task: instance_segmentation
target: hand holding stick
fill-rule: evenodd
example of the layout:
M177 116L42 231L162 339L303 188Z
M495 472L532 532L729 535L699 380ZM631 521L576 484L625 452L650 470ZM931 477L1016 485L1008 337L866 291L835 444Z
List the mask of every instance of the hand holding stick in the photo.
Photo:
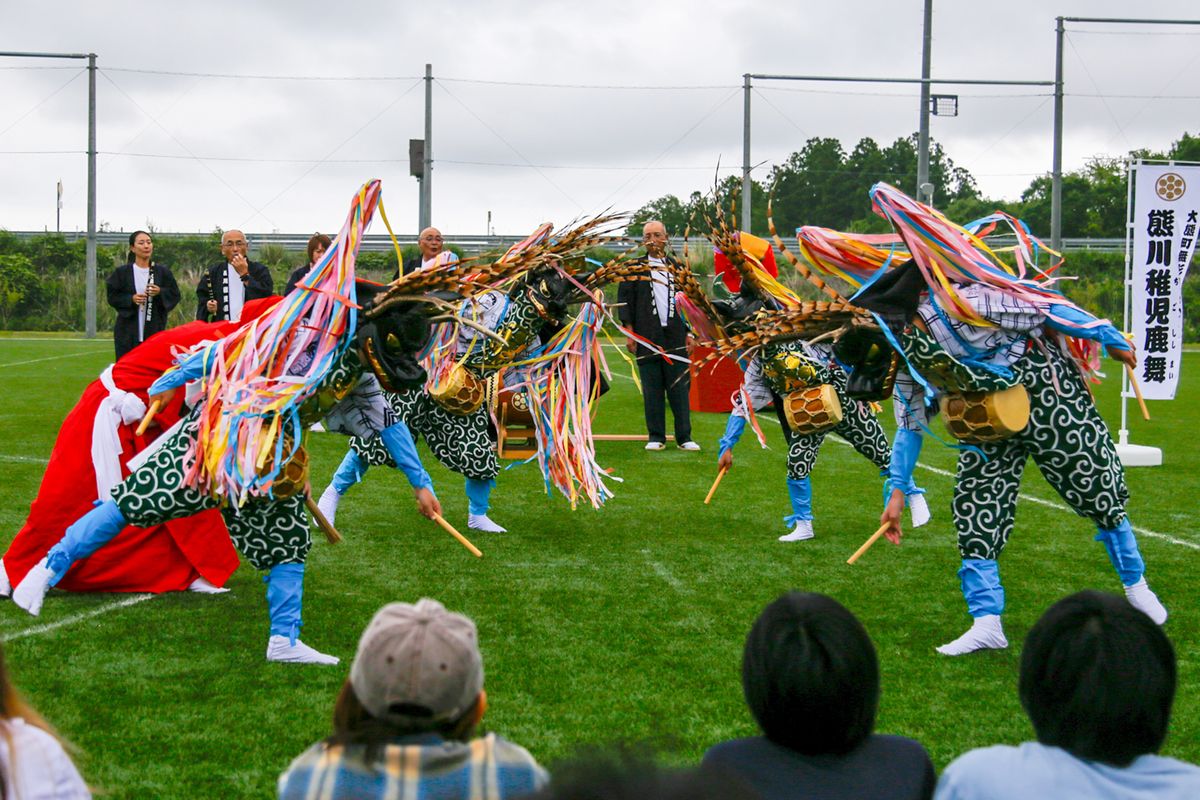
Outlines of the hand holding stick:
M336 544L342 541L343 537L340 534L328 520L318 506L313 500L310 494L306 494L305 505L313 516L318 527L325 535L330 544Z
M135 431L135 436L142 436L156 415L161 409L164 403L160 398L152 401L145 415Z
M709 504L721 480L728 470L728 467L723 466L719 470L717 475L713 483L704 500L704 504Z
M439 514L435 514L432 519L454 537L468 550L477 557L482 557L483 555L481 551L459 532Z
M870 537L860 547L847 561L848 566L853 564L890 528L890 523L885 523Z

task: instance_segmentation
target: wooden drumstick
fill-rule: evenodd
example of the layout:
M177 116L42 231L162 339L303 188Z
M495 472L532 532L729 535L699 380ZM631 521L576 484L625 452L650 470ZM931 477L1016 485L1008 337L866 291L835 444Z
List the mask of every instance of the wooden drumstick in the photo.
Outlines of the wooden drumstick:
M845 563L852 565L889 529L891 523L885 523L870 537L864 543Z
M433 520L454 537L468 550L477 557L482 557L483 555L481 551L459 532L439 514L435 514Z
M704 504L709 504L709 503L722 479L728 470L728 467L721 467L713 483L704 500Z
M135 435L139 437L143 435L151 422L162 407L162 400L154 400L151 404L142 420L135 431Z
M341 542L343 538L333 525L328 520L318 506L312 499L311 495L306 495L305 505L313 516L319 529L324 533L329 543L334 544Z
M1138 381L1134 369L1126 363L1125 367L1130 383L1133 388L1134 392L1142 413L1145 420L1150 420L1150 416Z

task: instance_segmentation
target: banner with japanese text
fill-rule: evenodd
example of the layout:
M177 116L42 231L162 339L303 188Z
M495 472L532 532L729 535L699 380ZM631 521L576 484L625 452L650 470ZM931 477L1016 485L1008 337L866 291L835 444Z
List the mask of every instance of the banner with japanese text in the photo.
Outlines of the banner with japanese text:
M1183 283L1195 248L1200 208L1200 166L1138 164L1135 168L1133 223L1133 250L1131 256L1131 327L1138 356L1137 376L1145 399L1174 399L1181 365L1184 332Z

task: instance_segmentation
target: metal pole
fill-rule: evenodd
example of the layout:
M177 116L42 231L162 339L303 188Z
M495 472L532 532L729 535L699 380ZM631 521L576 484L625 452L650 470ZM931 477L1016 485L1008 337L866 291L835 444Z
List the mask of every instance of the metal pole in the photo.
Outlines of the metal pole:
M932 0L924 0L924 18L920 104L918 155L918 168L916 192L917 197L927 203L932 203L932 196L921 197L926 185L929 181L930 96L931 44Z
M1062 174L1063 111L1063 60L1064 18L1060 16L1057 20L1056 31L1056 67L1055 71L1052 174L1051 237L1051 248L1061 252Z
M420 231L431 226L431 193L432 183L431 179L432 163L432 69L431 64L425 64L425 115L423 172L420 185L420 200L419 223Z
M742 220L741 229L747 232L751 232L751 216L752 193L751 170L751 78L750 74L744 74L744 110L743 143L742 196Z
M1133 194L1139 159L1127 163L1127 218L1125 236L1123 295L1123 330L1127 332L1131 331L1132 273L1132 236L1134 227L1133 210ZM1127 419L1127 403L1129 390L1128 371L1121 369L1121 420L1118 437L1118 445L1129 445L1129 433Z
M96 55L90 52L88 59L89 92L88 107L88 149L87 154L88 190L86 260L85 334L87 338L95 338L97 331L97 266L96 211L97 198L96 189L96 161L97 139L96 114Z

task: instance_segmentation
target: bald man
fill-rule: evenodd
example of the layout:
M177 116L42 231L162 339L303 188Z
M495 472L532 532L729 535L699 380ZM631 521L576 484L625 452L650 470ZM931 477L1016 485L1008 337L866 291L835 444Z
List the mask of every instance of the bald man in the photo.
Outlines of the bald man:
M393 281L401 275L432 266L438 263L451 263L458 260L457 255L450 251L445 250L443 237L440 231L433 227L428 227L420 232L418 239L418 254L404 260L402 267L393 277Z
M692 440L689 403L690 385L688 355L690 344L688 330L676 306L674 280L666 265L673 258L666 252L669 241L663 222L652 220L643 225L644 259L652 269L652 281L621 282L618 287L618 313L623 326L672 356L670 360L629 337L627 347L636 357L643 390L644 410L648 439L645 450L660 451L665 449L666 431L664 395L671 408L676 445L681 450L698 451L701 447Z
M263 264L247 260L248 246L246 237L241 230L228 230L221 237L221 251L225 260L209 267L201 278L197 287L197 319L208 322L225 320L239 321L244 304L249 301L273 295L273 282L268 268Z

